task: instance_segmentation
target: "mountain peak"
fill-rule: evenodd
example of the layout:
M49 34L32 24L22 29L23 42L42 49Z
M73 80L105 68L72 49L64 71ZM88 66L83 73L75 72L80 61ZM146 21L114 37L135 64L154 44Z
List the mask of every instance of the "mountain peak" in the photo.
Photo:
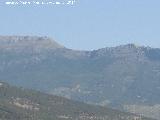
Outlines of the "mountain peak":
M61 45L57 43L57 42L50 38L45 36L44 37L34 36L0 36L0 48L12 48L27 47L45 48L57 49L58 48L63 48L65 47Z
M117 46L114 48L126 48L130 49L137 48L141 48L145 46L141 46L133 43L128 43L130 44L119 45L121 46Z

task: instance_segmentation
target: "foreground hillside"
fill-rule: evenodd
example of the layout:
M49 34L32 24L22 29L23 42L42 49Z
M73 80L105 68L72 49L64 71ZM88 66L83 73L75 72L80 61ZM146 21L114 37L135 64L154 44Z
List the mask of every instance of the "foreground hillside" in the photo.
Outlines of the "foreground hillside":
M69 49L55 42L53 39L45 37L23 36L0 36L0 79L11 84L28 88L39 90L47 93L59 95L72 99L89 103L93 104L97 104L105 106L109 106L131 112L145 115L149 117L160 118L160 71L160 49L158 49L130 44L90 51L78 51Z
M104 108L96 106L93 106L77 102L71 101L67 99L60 97L45 94L31 90L28 90L20 88L13 87L8 85L9 84L0 83L0 120L136 120L150 120L152 119L143 118L139 116L132 115L128 113L125 113L114 110L108 108Z

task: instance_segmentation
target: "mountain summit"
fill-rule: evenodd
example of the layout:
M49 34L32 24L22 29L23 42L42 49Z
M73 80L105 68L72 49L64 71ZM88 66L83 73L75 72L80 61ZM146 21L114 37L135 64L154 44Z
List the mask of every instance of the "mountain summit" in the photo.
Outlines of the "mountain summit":
M56 42L52 39L48 37L44 37L32 36L0 36L0 48L14 49L19 48L28 48L26 47L33 48L40 48L51 49L64 48L64 47Z

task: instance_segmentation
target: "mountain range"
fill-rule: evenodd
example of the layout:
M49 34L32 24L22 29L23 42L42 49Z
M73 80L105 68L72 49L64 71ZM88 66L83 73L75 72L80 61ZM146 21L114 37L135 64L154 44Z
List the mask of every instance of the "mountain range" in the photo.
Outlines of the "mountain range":
M160 118L160 48L154 48L143 46L138 46L134 44L121 45L116 47L108 47L96 50L88 51L73 50L65 47L59 44L52 39L47 37L31 36L0 36L0 80L14 85L37 90L47 93L61 96L78 101L99 105L112 107L118 109L144 115L144 116L151 117L158 119Z

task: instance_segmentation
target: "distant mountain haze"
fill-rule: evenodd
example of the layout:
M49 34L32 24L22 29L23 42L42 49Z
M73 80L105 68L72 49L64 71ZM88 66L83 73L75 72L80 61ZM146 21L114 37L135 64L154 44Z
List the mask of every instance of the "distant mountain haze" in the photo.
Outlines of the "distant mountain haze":
M160 118L160 57L160 49L142 46L137 46L133 44L122 45L115 47L108 47L96 50L90 51L83 51L73 50L65 47L59 44L52 39L47 37L27 36L0 36L0 80L7 82L14 85L37 90L51 94L58 95L71 99L89 103L92 104L96 104L104 106L109 106L126 111L128 111L144 115L148 117Z

